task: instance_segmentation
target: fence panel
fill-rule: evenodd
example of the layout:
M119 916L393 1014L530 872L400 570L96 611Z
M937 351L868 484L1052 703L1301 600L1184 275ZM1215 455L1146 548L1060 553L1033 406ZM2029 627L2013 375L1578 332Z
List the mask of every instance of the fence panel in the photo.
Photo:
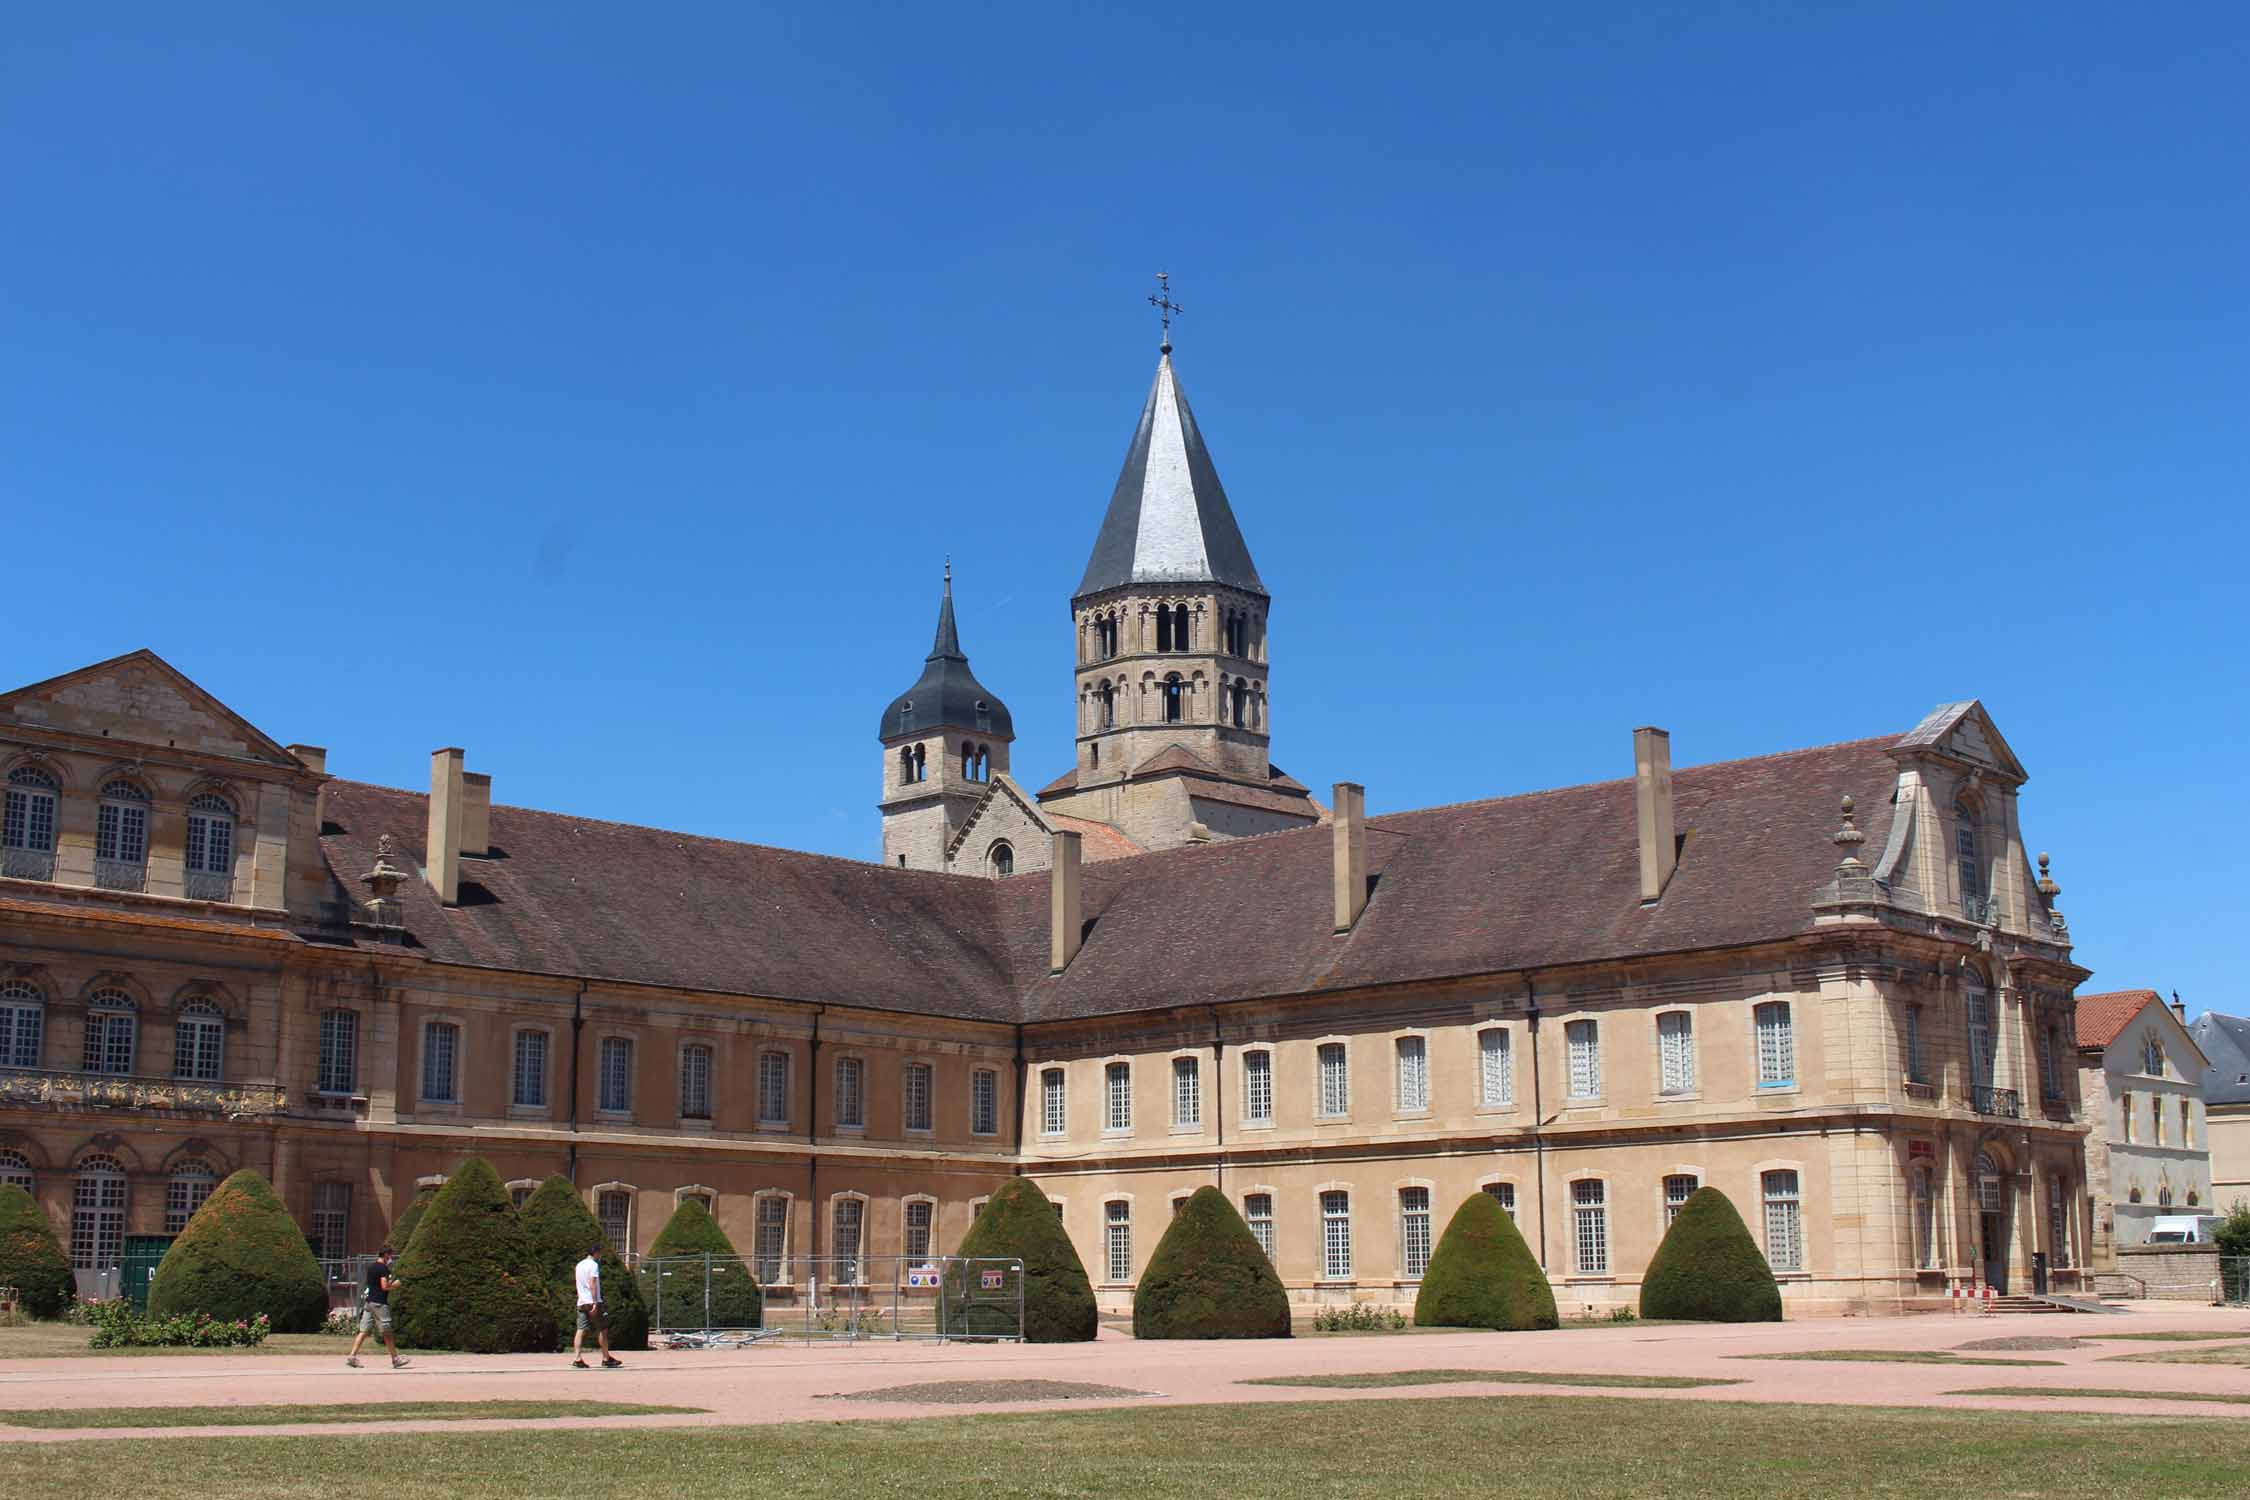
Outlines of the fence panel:
M1011 1258L868 1256L789 1257L765 1263L759 1310L753 1314L746 1292L753 1268L739 1258L712 1256L643 1260L639 1274L651 1315L651 1337L685 1346L741 1344L771 1338L822 1341L893 1339L1020 1341L1023 1335L1023 1263Z
M2250 1256L2220 1256L2219 1261L2220 1299L2229 1306L2250 1306Z

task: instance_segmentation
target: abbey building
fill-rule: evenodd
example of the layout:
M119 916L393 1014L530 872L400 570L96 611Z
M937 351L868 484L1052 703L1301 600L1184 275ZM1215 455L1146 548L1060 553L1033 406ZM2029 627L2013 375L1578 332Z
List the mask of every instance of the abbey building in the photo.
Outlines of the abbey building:
M1075 714L1075 762L1032 790L1011 772L1012 713L971 671L948 583L921 675L881 712L880 860L846 860L514 807L459 748L440 749L414 791L329 777L320 747L276 742L146 650L0 694L0 1178L25 1184L56 1218L87 1287L104 1285L125 1235L175 1231L220 1176L245 1165L267 1173L327 1259L373 1251L416 1189L478 1152L519 1191L567 1173L621 1249L644 1249L681 1197L703 1197L780 1302L952 1248L997 1182L1027 1173L1054 1199L1105 1304L1124 1305L1177 1200L1215 1184L1238 1205L1297 1301L1410 1303L1437 1234L1466 1194L1492 1193L1517 1220L1567 1308L1627 1305L1672 1212L1699 1185L1729 1194L1800 1310L1934 1306L1957 1284L2029 1290L2035 1264L2075 1288L2091 1238L2068 928L2020 823L2027 770L1979 703L1952 703L1864 740L1675 770L1663 730L1619 731L1615 777L1447 807L1370 814L1357 785L1316 797L1273 765L1272 601L1166 354L1068 606L1074 665L1052 711Z

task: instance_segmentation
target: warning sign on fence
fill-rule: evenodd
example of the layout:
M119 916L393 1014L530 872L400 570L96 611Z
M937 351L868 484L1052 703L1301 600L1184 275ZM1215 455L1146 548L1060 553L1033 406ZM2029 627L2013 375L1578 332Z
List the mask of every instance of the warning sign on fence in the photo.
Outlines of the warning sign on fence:
M909 1289L924 1288L936 1288L940 1282L939 1268L932 1263L907 1268L905 1284Z
M981 1289L987 1291L998 1291L1003 1289L1005 1284L1005 1270L989 1269L980 1273Z

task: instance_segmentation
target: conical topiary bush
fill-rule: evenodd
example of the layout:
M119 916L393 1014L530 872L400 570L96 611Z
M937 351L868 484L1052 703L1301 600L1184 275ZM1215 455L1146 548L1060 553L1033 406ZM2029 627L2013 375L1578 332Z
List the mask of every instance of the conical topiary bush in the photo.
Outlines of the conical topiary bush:
M481 1352L529 1352L558 1347L553 1292L496 1172L482 1158L469 1158L435 1195L396 1264L401 1287L391 1297L399 1343L416 1347Z
M1220 1190L1208 1186L1198 1189L1175 1213L1138 1282L1134 1302L1133 1333L1139 1339L1287 1338L1291 1334L1289 1299L1272 1265L1239 1213Z
M1020 1259L1023 1263L1023 1338L1034 1343L1085 1341L1095 1338L1099 1318L1090 1282L1053 1204L1030 1179L1013 1178L997 1189L955 1252L957 1257ZM1016 1322L1011 1298L1004 1307L981 1300L981 1266L957 1262L949 1269L945 1291L948 1332L960 1334L1014 1334Z
M420 1221L439 1190L433 1186L419 1189L393 1225L385 1241L400 1255L404 1254Z
M649 1319L638 1281L609 1248L600 1225L568 1178L558 1175L547 1178L517 1213L537 1260L556 1292L558 1331L567 1335L575 1327L575 1268L590 1246L604 1246L597 1259L612 1348L631 1350L645 1349Z
M147 1310L155 1318L203 1313L218 1321L250 1320L263 1313L276 1333L318 1331L328 1312L327 1286L318 1262L298 1227L267 1181L253 1170L236 1171L216 1187L160 1259L150 1283Z
M1706 1187L1695 1192L1683 1203L1650 1263L1641 1286L1640 1317L1649 1318L1730 1322L1781 1321L1783 1316L1780 1291L1771 1269L1731 1202L1718 1189Z
M1491 1194L1479 1190L1469 1195L1451 1218L1426 1268L1415 1303L1414 1324L1433 1327L1477 1327L1503 1330L1554 1329L1559 1323L1552 1289L1512 1219Z
M48 1216L35 1199L19 1185L0 1185L0 1284L17 1288L24 1310L38 1319L59 1316L75 1298L75 1285L68 1257L61 1247Z
M700 1197L684 1197L642 1260L640 1296L656 1326L667 1329L752 1328L762 1326L763 1296L752 1271L710 1213Z

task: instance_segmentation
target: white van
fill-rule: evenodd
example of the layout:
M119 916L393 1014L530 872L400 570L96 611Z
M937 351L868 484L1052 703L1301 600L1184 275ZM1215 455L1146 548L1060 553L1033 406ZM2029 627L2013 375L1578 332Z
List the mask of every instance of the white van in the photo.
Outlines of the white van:
M2213 1243L2216 1230L2224 1219L2215 1215L2160 1216L2152 1221L2151 1230L2146 1243L2153 1244Z

